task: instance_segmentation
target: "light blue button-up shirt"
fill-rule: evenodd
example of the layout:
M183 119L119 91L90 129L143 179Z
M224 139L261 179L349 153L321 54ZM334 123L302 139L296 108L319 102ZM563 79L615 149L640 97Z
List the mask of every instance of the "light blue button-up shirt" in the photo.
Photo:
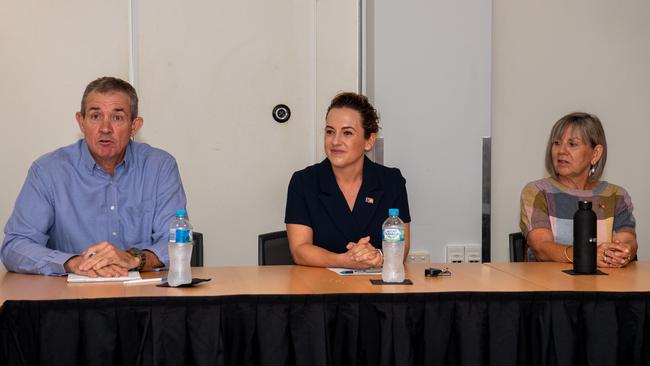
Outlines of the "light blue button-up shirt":
M170 154L142 143L129 142L124 159L116 168L114 176L109 175L100 168L92 157L84 140L80 140L74 144L58 149L39 158L32 164L13 211L4 229L5 236L0 256L6 268L10 271L51 275L65 275L64 263L74 255L78 255L92 245L106 241L121 249L135 247L152 251L167 267L169 263L167 246L168 242L168 229L177 209L186 209L186 199L176 161Z

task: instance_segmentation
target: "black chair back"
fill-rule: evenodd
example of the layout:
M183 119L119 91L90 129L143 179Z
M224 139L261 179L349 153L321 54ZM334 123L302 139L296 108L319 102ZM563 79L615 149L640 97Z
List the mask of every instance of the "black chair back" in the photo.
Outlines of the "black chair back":
M525 262L527 257L527 246L525 238L521 232L509 233L509 244L510 258L510 262Z
M193 232L193 248L191 258L191 267L203 267L203 234L199 232Z
M279 231L275 232L267 233L258 236L258 265L290 265L295 264L290 251L288 239L286 231Z

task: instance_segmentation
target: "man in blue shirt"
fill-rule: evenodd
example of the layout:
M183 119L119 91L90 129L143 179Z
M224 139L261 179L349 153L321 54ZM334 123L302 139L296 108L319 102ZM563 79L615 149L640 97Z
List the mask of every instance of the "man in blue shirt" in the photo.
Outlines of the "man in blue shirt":
M133 87L125 81L110 77L103 77L90 83L83 94L80 112L76 112L76 118L84 138L71 145L58 149L39 158L31 166L12 213L5 227L5 235L0 257L9 271L55 275L75 273L91 276L123 276L130 270L147 270L168 265L168 227L177 209L185 209L186 199L176 161L170 154L145 144L130 141L143 125L143 119L138 116L138 97Z

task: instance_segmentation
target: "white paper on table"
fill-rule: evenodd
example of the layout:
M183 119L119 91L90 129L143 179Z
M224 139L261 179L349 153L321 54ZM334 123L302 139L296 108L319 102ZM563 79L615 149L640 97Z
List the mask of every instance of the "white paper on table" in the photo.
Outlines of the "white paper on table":
M338 268L332 268L328 267L328 269L340 275L353 275L351 276L358 275L377 275L381 274L381 268L360 269Z
M113 277L92 277L75 274L68 274L67 283L82 283L105 282L121 282L141 279L140 273L137 271L130 271L127 276Z

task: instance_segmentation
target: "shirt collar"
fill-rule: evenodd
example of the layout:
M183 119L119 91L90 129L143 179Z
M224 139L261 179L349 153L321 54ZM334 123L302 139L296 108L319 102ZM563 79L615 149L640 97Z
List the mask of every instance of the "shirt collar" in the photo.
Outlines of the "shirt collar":
M550 176L546 178L555 188L561 192L564 192L576 196L585 196L598 195L604 191L608 184L607 181L602 180L594 187L590 189L584 190L577 189L573 188L570 188L563 184L558 180Z
M91 154L88 146L85 139L81 139L81 161L82 165L86 168L88 172L92 174L96 168L101 170L101 167L97 165L96 161ZM122 162L120 162L116 168L116 174L123 164L123 169L127 169L131 164L133 159L132 148L132 140L127 145L125 155Z

